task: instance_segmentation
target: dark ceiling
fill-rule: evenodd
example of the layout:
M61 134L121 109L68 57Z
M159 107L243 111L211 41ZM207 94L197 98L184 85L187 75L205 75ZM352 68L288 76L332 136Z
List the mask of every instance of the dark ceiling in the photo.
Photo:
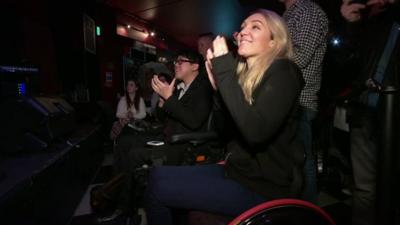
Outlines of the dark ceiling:
M130 19L136 19L143 20L149 29L154 29L160 33L170 37L183 44L194 47L198 34L209 32L217 34L222 34L230 37L233 32L237 30L243 18L251 11L257 8L264 8L271 9L279 13L283 13L283 5L277 0L105 0L104 3L115 9L121 14L125 15L126 21L121 21L128 24ZM321 4L325 11L332 11L332 13L338 13L337 3L342 0L318 0L317 2Z
M198 34L209 32L217 34L222 34L230 36L239 27L242 20L249 11L257 8L257 4L261 3L264 7L268 5L275 9L279 9L280 4L274 3L264 4L268 0L237 1L239 0L110 0L105 3L118 10L122 14L129 15L131 19L135 17L140 18L146 21L150 29L154 29L162 32L167 35L184 44L190 46L194 46ZM129 21L124 22L129 23Z

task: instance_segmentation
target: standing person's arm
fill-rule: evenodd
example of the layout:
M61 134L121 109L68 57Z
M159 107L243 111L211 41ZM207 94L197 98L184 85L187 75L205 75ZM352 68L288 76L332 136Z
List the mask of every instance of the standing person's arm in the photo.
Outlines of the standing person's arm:
M273 63L268 70L263 79L267 79L261 86L258 94L254 100L253 106L246 101L241 87L238 83L237 77L235 73L236 69L236 64L232 54L227 54L213 59L212 62L214 74L218 84L218 88L227 107L242 135L245 141L250 145L255 145L267 142L273 137L281 126L296 103L302 87L301 80L301 74L298 68L288 60L278 60Z
M351 50L350 52L354 52L354 48L361 43L359 41L363 39L360 35L363 25L362 21L361 10L365 9L366 5L362 4L355 3L351 3L352 0L343 0L340 11L342 20L340 25L344 28L343 31L344 38L346 39L349 44L345 45L345 47L352 47L348 49Z
M365 82L368 78L368 74L365 68L371 65L366 66L363 62L364 61L363 56L364 58L363 39L366 38L362 36L363 30L371 28L365 25L365 21L362 17L361 11L367 6L363 4L351 3L351 0L343 0L340 11L342 18L341 25L344 29L343 30L343 37L346 41L346 43L342 45L342 52L348 53L343 56L350 65L351 63L352 74L351 89L350 93L345 97L348 99L357 99L362 92L366 90Z

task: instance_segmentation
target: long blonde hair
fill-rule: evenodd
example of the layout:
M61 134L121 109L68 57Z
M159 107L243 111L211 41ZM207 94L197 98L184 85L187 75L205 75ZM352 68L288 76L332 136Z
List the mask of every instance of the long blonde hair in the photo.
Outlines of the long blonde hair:
M238 66L236 71L239 78L239 83L242 88L246 101L251 105L254 101L253 97L253 93L261 81L265 72L276 58L293 58L293 49L291 39L286 24L280 16L273 12L269 10L263 9L259 9L250 14L250 15L258 13L264 16L267 26L270 30L271 34L271 40L274 40L276 44L274 46L271 52L257 57L253 65L249 65L244 58L240 58Z

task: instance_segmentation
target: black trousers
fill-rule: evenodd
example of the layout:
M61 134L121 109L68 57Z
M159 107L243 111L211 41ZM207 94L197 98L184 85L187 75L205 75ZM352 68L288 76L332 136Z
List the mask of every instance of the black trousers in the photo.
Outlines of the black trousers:
M166 144L162 146L151 147L146 146L146 142L155 140L159 141L163 139L162 135L157 135L145 133L123 133L116 142L116 145L114 149L114 169L116 174L122 173L125 175L121 185L117 199L120 208L128 213L134 208L133 204L135 191L135 178L136 173L144 164L157 166L164 165L181 165L184 159L185 152L188 147L186 144L180 145L174 145Z

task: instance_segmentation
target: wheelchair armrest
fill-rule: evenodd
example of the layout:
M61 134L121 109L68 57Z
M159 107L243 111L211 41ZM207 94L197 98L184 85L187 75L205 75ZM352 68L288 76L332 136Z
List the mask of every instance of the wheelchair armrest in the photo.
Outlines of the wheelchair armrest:
M205 142L217 139L218 137L217 133L213 131L207 131L205 132L195 132L189 133L175 134L170 136L169 141L169 142L173 144L184 143L190 143L195 145L205 143Z

